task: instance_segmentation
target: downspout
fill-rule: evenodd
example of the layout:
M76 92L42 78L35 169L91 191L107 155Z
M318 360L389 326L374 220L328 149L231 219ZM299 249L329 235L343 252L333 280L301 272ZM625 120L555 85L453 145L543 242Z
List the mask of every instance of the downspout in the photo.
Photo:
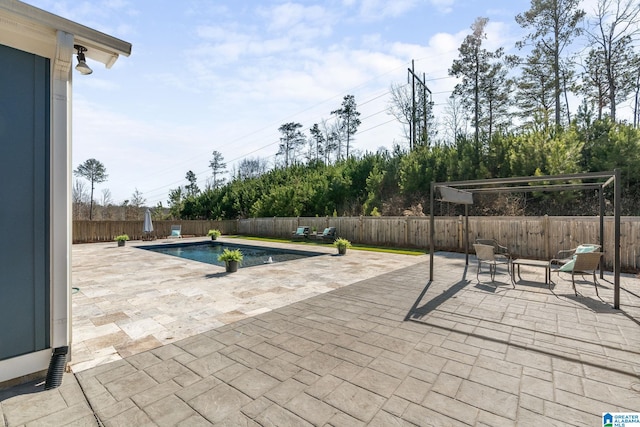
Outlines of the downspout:
M60 385L71 340L71 209L69 193L71 178L71 83L74 35L58 30L56 55L52 65L51 151L50 168L51 172L50 191L50 204L51 214L50 218L51 234L50 248L51 282L50 286L51 316L51 346L53 351L46 384L46 388L54 388Z

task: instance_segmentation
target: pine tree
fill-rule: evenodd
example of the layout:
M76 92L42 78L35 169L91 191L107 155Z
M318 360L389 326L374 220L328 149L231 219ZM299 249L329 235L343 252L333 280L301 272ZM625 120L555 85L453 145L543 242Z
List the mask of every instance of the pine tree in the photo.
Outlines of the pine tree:
M94 192L96 182L97 183L101 183L106 181L108 177L105 166L98 160L91 158L80 164L74 172L76 176L82 177L89 181L91 186L90 197L90 206L89 219L92 220Z
M533 43L533 48L539 52L540 64L544 65L544 70L552 79L555 116L555 124L558 129L562 124L561 115L562 109L561 98L565 77L571 74L570 61L563 57L564 52L571 44L576 36L580 35L582 30L579 25L585 16L585 12L578 8L581 0L531 0L531 8L524 13L516 16L516 21L521 27L532 29L523 42L516 43L518 47L522 48L527 45L527 41Z

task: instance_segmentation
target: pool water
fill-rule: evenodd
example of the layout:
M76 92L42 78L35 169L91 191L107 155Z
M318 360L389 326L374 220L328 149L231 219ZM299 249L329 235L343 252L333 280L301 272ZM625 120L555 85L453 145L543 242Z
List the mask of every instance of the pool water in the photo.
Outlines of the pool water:
M222 261L218 261L217 259L224 249L239 249L243 255L243 260L239 267L247 267L282 262L315 256L325 255L322 253L283 249L216 242L212 241L208 242L187 243L147 246L139 246L138 248L206 263L221 266L226 264Z

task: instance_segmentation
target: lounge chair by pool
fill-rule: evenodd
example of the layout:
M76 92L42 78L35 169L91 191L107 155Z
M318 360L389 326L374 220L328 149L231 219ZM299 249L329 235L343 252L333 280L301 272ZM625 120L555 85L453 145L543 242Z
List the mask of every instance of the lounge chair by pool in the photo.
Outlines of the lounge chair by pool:
M170 238L182 238L181 233L181 225L172 225L171 228L171 234L167 237Z
M309 237L310 229L310 227L306 226L302 226L295 229L297 230L292 233L292 238L297 239L304 239Z
M333 242L336 238L336 228L334 227L328 227L324 229L323 233L318 235L316 239L324 241Z

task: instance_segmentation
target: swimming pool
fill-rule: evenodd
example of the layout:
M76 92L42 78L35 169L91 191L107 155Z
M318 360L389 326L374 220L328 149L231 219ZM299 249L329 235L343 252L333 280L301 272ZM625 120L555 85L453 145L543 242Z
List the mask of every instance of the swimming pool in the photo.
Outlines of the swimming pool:
M226 265L222 262L217 260L218 255L225 249L239 249L242 253L244 257L240 267L248 267L273 263L277 263L315 256L326 255L323 253L255 246L209 241L204 242L184 243L163 245L143 246L138 246L138 248L206 263L221 266Z

